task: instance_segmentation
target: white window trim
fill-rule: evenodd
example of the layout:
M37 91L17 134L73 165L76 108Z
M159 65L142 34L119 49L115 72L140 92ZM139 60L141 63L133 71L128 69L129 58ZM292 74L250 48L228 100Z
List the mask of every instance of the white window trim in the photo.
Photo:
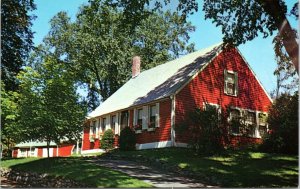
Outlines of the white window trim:
M224 69L224 94L231 96L237 97L238 95L238 72L232 71L233 70L228 70ZM236 83L235 84L235 89L234 94L229 94L227 91L227 73L234 74L234 79Z
M203 102L203 109L206 110L206 104L213 106L215 106L217 108L218 112L218 114L222 114L221 113L222 110L220 105L218 104L213 103Z
M260 136L259 132L259 128L260 124L259 123L259 119L258 115L259 113L263 113L267 115L268 117L268 113L266 112L255 110L242 108L238 107L235 107L231 106L230 108L231 110L236 109L234 110L239 110L240 114L240 116L243 116L243 114L245 111L255 113L255 119L256 117L255 123L256 121L255 126L256 124L255 129L254 136L249 135L248 137L255 138L262 138L262 136ZM231 135L236 136L242 136L242 134L230 133ZM230 113L229 120L227 121L231 121L232 118ZM268 132L268 126L266 123L265 127L266 126ZM249 122L245 121L245 124L249 124Z

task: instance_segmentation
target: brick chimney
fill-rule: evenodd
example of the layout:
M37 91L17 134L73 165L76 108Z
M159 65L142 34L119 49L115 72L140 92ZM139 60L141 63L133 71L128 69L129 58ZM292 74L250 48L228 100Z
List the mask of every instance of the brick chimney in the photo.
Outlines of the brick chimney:
M140 73L140 57L138 56L134 56L132 60L132 78L133 78L139 75Z

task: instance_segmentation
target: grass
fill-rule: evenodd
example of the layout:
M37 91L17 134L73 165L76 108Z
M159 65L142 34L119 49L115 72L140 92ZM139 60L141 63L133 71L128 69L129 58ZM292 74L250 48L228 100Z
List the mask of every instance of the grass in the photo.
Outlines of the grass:
M223 187L294 187L298 186L298 156L275 154L262 153L249 151L228 151L219 155L207 156L195 156L189 149L175 148L167 148L163 149L144 150L127 152L114 151L113 154L118 154L129 159L137 158L141 156L154 159L158 159L171 166L175 166L183 170L191 170L200 175L198 179Z
M40 159L34 158L16 159L6 160L1 162L1 167L3 167L20 170L41 173L46 173L52 176L62 176L76 181L85 183L92 187L111 187L115 188L120 187L132 188L151 187L148 183L135 179L123 173L106 168L100 166L93 163L86 162L84 158L79 158L71 157L69 158L46 158Z

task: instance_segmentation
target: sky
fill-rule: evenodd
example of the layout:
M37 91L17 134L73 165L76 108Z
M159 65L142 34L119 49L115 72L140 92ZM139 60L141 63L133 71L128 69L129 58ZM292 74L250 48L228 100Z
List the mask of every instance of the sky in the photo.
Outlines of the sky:
M276 78L273 74L276 67L275 56L272 42L273 36L266 38L259 36L251 41L249 41L245 44L239 46L238 48L266 90L269 93L275 89L276 85ZM38 9L33 12L37 17L33 22L32 30L35 32L33 41L35 45L41 44L42 40L47 34L50 28L50 24L49 23L50 19L60 11L66 11L73 21L74 21L79 8L83 4L87 4L88 0L34 0ZM208 47L222 41L222 36L221 28L214 25L211 20L205 20L202 8L203 3L199 0L199 11L188 18L195 27L196 25L196 31L190 34L190 42L195 43L196 50ZM289 11L293 5L297 1L293 0L286 1ZM294 28L298 28L298 23L293 19L288 19Z

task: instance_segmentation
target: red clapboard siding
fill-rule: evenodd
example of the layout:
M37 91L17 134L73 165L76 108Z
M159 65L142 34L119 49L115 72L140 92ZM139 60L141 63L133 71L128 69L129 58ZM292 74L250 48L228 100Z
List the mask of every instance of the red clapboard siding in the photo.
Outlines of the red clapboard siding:
M133 110L129 110L129 127L132 128L133 128L133 120L134 110L132 109Z
M167 101L163 101L159 102L159 128L156 128L155 131L142 131L142 133L140 134L136 134L138 144L148 143L155 142L166 141L171 140L170 130L171 128L171 100L165 100Z
M261 86L236 49L231 49L228 51L224 51L221 53L202 71L187 85L176 95L176 111L175 122L176 124L181 123L185 120L189 111L193 111L197 107L203 107L203 101L221 105L223 110L227 106L233 106L248 109L263 111L268 111L268 108L271 104L271 102ZM238 73L238 96L235 97L224 94L224 69L233 71ZM183 142L188 142L188 135L176 135L176 141Z
M74 146L73 144L61 144L63 145L59 146L58 153L59 156L66 157L71 155L72 154L72 150Z
M82 150L84 150L99 149L100 147L100 143L99 139L95 139L95 141L94 142L90 142L89 137L90 128L86 126L85 125L84 130L83 139ZM89 122L87 122L86 125L89 125Z
M12 157L15 158L16 158L18 154L18 148L16 148L13 150Z
M37 156L39 157L43 157L43 149L44 148L40 147L38 149L38 155Z

